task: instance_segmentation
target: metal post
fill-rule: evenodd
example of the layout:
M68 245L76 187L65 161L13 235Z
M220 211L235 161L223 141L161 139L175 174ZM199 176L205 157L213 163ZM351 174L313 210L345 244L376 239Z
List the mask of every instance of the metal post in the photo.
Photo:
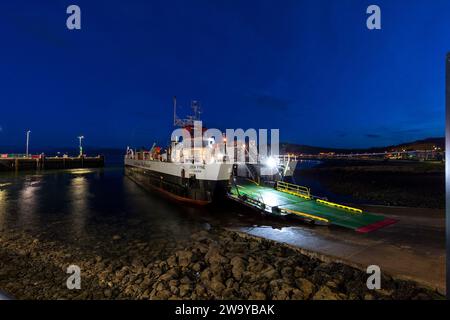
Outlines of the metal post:
M227 158L227 141L226 137L223 137L224 149L224 158L221 160L224 162L226 162Z
M176 112L177 105L176 96L174 96L173 99L173 118L174 124L172 125L176 126L177 120L176 122L177 117Z
M26 134L26 156L28 159L29 151L29 136L31 131L29 129Z
M83 153L82 146L82 140L84 137L85 136L80 136L78 137L79 141L79 151L80 149L79 157L82 157Z

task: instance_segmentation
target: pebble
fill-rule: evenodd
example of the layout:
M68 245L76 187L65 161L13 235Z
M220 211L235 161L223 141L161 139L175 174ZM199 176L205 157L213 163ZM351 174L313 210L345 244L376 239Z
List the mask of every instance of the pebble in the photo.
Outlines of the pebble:
M367 276L365 272L339 263L326 263L304 255L286 245L213 227L192 235L190 241L182 243L168 241L163 245L154 246L150 243L135 240L127 233L128 242L117 242L113 247L107 242L96 245L92 251L79 249L60 242L42 240L23 233L19 235L11 231L4 231L0 240L0 288L18 299L253 299L259 300L286 299L308 299L321 300L362 299L370 300L383 299L443 299L442 295L419 286L411 281L399 281L385 275L382 290L367 290L366 283ZM67 265L75 263L80 265L82 270L82 290L68 290L65 285ZM111 239L120 240L122 236L115 234ZM70 260L76 258L76 263Z

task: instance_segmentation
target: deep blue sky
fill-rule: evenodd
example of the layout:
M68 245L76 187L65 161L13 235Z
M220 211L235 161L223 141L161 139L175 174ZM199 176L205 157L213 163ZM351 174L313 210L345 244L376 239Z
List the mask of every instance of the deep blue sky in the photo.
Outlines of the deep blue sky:
M450 1L391 1L209 0L87 1L17 0L0 3L0 146L24 146L26 129L32 128L32 150L47 146L76 146L79 133L86 136L86 144L92 146L117 147L150 145L155 139L165 145L172 129L172 96L177 95L179 104L187 107L191 98L201 100L204 111L202 118L210 128L280 128L281 140L303 144L339 147L365 147L392 144L444 134L444 104L445 54L450 48ZM66 7L71 4L80 5L82 13L82 31L69 31L66 27ZM382 11L382 30L370 31L366 28L366 9L369 4L378 4Z

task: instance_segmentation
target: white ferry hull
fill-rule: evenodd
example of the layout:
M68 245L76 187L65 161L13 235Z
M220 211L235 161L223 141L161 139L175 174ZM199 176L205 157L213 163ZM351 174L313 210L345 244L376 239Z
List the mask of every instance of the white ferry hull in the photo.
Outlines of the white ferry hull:
M156 190L177 200L199 204L206 204L219 199L225 196L228 187L232 169L232 165L224 163L200 164L178 163L173 163L160 161L125 159L125 174L134 181L147 189Z

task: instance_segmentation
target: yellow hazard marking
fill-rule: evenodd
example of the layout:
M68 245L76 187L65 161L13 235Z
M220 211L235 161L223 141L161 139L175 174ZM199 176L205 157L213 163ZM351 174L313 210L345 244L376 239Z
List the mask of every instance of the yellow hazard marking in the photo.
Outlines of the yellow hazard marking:
M318 220L323 221L328 223L329 221L329 220L324 218L313 215L298 211L287 209L282 209L280 210L284 211L297 215L309 218L316 220Z
M253 183L258 186L260 185L255 181L247 178L245 179Z
M360 213L364 212L360 209L355 208L331 202L319 199L316 199L317 202L334 207L335 207L343 209L348 210L355 213Z

